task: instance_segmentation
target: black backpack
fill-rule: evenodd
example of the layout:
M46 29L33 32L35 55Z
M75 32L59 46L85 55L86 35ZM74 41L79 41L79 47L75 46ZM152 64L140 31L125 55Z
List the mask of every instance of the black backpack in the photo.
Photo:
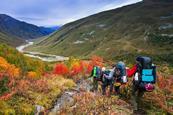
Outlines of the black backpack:
M156 82L156 68L152 63L152 59L149 57L138 57L136 58L137 64L137 71L139 75L138 74L139 82L138 80L139 87L146 91L152 91L154 89L154 85Z

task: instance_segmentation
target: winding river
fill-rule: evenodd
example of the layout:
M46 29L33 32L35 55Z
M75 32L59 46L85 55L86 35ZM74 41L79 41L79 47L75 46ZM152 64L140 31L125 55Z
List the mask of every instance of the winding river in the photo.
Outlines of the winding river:
M27 44L26 44L16 47L17 50L25 55L30 57L39 59L43 61L49 62L64 61L70 59L67 57L60 56L48 54L37 52L32 52L23 50L25 49L25 48L33 45L34 43L35 42L31 42L27 41Z

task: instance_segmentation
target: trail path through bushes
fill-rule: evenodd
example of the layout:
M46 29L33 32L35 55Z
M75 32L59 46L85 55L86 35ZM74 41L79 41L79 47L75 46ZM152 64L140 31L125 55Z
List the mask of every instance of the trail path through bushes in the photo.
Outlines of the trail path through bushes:
M97 100L99 96L100 97L102 98L103 96L101 94L97 93L98 94L90 92L91 87L92 88L89 81L83 79L81 80L77 83L77 87L74 89L68 90L70 91L65 91L60 98L58 98L56 102L52 108L50 109L49 114L49 115L53 115L60 114L61 111L65 108L70 108L72 110L79 108L76 106L80 106L81 103L79 102L77 102L81 99L77 100L73 97L78 96L80 97L78 98L81 98L85 100L85 95L92 95L93 99L96 100ZM125 113L125 115L132 114L132 110L130 104L129 104L122 100L118 99L117 100L118 103L119 101L120 105L116 104L114 105L115 109L114 114L120 113L124 115ZM88 113L98 114L100 113L96 111L98 110L92 110L87 112L90 112ZM96 109L103 109L103 110L107 108L108 107L100 107ZM111 110L109 111L112 113L114 113ZM109 97L104 97L107 98L111 98ZM84 113L87 111L83 111ZM88 106L90 103L89 101ZM87 105L87 100L86 103ZM73 112L75 111L70 111ZM108 104L107 106L109 106ZM109 110L109 107L108 108Z
M78 81L77 85L75 89L72 89L68 91L65 91L60 98L58 98L54 106L50 109L49 114L52 115L56 114L62 109L66 107L75 107L75 106L77 102L75 102L75 100L73 96L80 93L82 90L85 91L90 91L91 87L91 85L87 82L88 81L83 79L79 81Z

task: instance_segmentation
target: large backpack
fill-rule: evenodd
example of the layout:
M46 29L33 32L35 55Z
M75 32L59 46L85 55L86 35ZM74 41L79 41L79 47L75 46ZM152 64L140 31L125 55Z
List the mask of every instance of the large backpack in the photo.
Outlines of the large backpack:
M101 69L99 67L95 66L93 69L93 75L92 76L97 79L100 79L101 75Z
M152 60L150 57L139 57L135 60L138 62L137 65L137 73L135 74L138 74L138 82L139 88L140 88L146 91L153 91L154 89L154 85L156 81L156 68L154 65L153 67Z
M126 67L124 62L121 61L117 63L115 69L115 76L118 81L118 82L125 83L127 82L127 76Z

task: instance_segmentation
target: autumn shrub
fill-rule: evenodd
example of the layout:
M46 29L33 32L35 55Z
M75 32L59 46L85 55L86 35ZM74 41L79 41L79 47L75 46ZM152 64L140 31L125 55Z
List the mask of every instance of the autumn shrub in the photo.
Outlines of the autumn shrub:
M53 73L59 75L67 75L69 71L68 67L64 64L62 63L58 63L55 67Z
M45 79L41 79L34 81L34 83L32 84L32 88L36 90L35 91L42 93L48 93L49 91L48 83L47 82Z
M150 93L147 93L145 96L146 101L151 102L152 102L152 104L156 106L165 112L171 114L173 114L173 105L170 103L173 102L173 80L172 76L166 77L162 75L159 72L157 75L158 77L157 84L155 89L156 90Z
M16 91L15 90L16 79L18 79L20 75L20 69L16 67L12 64L8 63L3 57L0 57L0 71L1 75L0 84L0 99L2 100L6 100L10 98L13 94L15 94Z
M102 67L103 65L103 58L102 58L98 56L92 56L91 59L91 61L94 66L98 66Z
M102 67L104 65L103 62L103 58L102 58L98 56L92 56L90 60L82 60L72 57L70 57L69 62L68 60L67 65L70 71L69 71L71 76L75 76L80 74L84 76L87 76L85 75L90 74L94 66L98 66Z
M15 49L11 47L4 44L0 44L0 56L4 58L6 60L11 64L16 65L14 66L21 69L20 71L20 73L21 71L24 76L27 72L32 71L36 72L40 77L42 75L44 71L48 71L50 70L49 66L45 63L39 60L33 59L29 57L25 56L21 53L19 52Z
M72 76L77 75L83 73L83 66L79 63L74 63L70 71L70 75Z
M26 76L27 76L28 79L33 80L38 78L38 76L36 72L31 71L29 72L28 72Z
M17 94L21 96L27 96L27 92L29 89L31 84L28 80L22 79L18 81L16 86Z
M91 73L92 70L94 66L96 66L103 67L104 65L103 58L102 58L98 56L92 56L87 68L87 73Z
M9 105L7 105L9 104L5 101L0 100L0 114L3 115L14 115L15 114L15 110Z
M20 69L16 67L12 64L8 63L3 57L0 57L0 73L3 74L8 75L10 77L18 77L20 74Z
M0 80L0 95L4 94L4 93L9 91L9 89L7 85L9 81L8 78L9 77L2 77L4 78Z
M133 112L129 110L130 106L130 105L124 101L114 96L112 97L108 97L97 94L90 92L82 92L75 95L74 94L74 98L77 103L76 103L75 107L71 108L69 108L67 107L61 110L60 114L66 114L71 113L76 114L74 113L81 114L96 114L107 115L122 114L122 115L126 114L130 114Z

